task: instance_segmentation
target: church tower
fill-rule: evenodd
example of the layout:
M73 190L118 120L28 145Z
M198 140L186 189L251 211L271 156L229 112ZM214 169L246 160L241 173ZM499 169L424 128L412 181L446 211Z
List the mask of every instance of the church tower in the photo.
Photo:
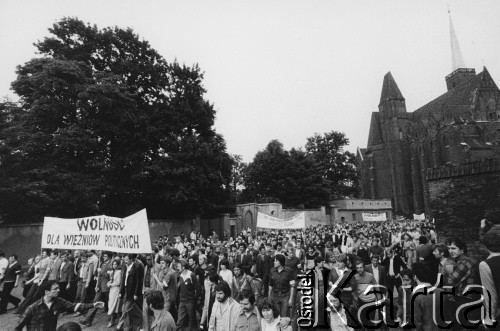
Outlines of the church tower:
M389 171L393 203L396 213L407 215L411 213L412 207L411 175L408 171L410 162L410 155L408 147L408 143L405 137L405 133L408 119L408 115L406 109L405 99L402 94L391 73L389 71L384 77L382 91L379 106L379 111L381 119L382 136L385 146L385 155L389 163Z
M457 36L456 37L455 31L451 17L450 11L448 11L449 15L450 35L451 48L452 62L452 73L446 76L446 82L448 91L460 85L476 76L475 69L471 68L466 68Z

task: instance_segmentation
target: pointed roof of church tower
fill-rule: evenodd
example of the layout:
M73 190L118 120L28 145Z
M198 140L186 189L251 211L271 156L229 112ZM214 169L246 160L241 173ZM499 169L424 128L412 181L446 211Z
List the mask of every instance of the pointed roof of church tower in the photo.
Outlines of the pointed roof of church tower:
M394 79L390 71L384 77L383 85L382 90L381 97L379 105L383 103L384 101L389 100L398 100L403 101L405 100Z
M457 36L456 36L451 16L450 10L448 10L449 15L450 35L451 48L452 62L452 71L454 71L461 68L466 68Z

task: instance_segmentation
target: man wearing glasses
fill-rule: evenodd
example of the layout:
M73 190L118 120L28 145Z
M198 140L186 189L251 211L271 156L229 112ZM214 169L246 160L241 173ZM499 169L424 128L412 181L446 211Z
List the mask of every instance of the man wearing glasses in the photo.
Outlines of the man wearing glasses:
M17 325L16 330L23 330L24 326L27 326L27 330L55 330L57 327L58 314L68 311L83 311L94 307L99 308L104 308L104 303L100 301L91 304L79 303L72 303L63 299L58 297L60 291L60 287L56 280L51 280L46 283L44 291L44 296L30 305L23 315L18 326Z

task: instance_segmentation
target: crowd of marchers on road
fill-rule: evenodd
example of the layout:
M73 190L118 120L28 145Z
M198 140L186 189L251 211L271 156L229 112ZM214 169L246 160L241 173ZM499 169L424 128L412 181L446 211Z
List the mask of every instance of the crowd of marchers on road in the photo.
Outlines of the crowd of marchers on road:
M120 254L104 251L62 251L43 249L41 255L30 258L24 275L16 254L10 254L8 260L0 250L0 280L3 286L0 303L0 314L5 314L10 302L20 318L17 330L56 330L60 313L73 314L82 326L91 326L95 317L102 309L109 317L109 328L115 326L119 330L298 330L297 320L301 313L301 292L297 290L297 277L309 269L315 269L317 275L327 274L329 278L317 277L318 288L329 296L319 295L315 307L324 307L328 330L349 330L377 325L379 329L413 328L419 330L436 330L453 322L452 329L464 328L473 321L480 320L477 326L494 325L499 315L497 294L500 286L500 228L485 220L481 221L480 238L489 253L489 257L479 263L467 254L467 246L462 238L445 238L439 241L432 221L399 220L383 222L364 222L311 226L305 229L254 231L246 228L235 238L213 232L207 239L196 231L160 236L154 242L151 254ZM465 316L456 313L482 296L489 298ZM385 304L375 309L364 309L371 304L396 299L397 304L387 312ZM23 300L11 295L12 288L23 286ZM368 291L377 287L381 291Z

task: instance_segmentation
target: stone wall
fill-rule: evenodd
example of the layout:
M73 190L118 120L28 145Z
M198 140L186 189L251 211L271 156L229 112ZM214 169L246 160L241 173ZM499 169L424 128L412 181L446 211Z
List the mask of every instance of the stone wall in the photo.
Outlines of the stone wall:
M323 225L331 225L331 221L330 216L326 214L326 207L322 207L319 209L284 209L283 214L284 218L288 218L293 216L301 212L305 212L305 221L306 227L312 226Z
M330 225L331 223L330 215L327 215L325 206L317 209L283 209L281 204L277 203L267 203L263 204L251 203L247 204L241 204L236 206L236 217L226 220L224 227L228 233L231 233L230 227L234 226L235 233L239 233L244 229L250 228L250 229L255 230L256 228L258 212L278 218L282 219L290 217L304 211L305 214L305 219L306 227L311 225L315 226L321 224L325 225Z
M488 213L500 213L500 161L492 159L452 166L450 165L428 169L426 177L428 184L431 211L434 218L438 234L441 239L453 236L457 236L467 241L471 254L478 258L482 258L484 254L481 249L478 240L478 230L481 219Z

